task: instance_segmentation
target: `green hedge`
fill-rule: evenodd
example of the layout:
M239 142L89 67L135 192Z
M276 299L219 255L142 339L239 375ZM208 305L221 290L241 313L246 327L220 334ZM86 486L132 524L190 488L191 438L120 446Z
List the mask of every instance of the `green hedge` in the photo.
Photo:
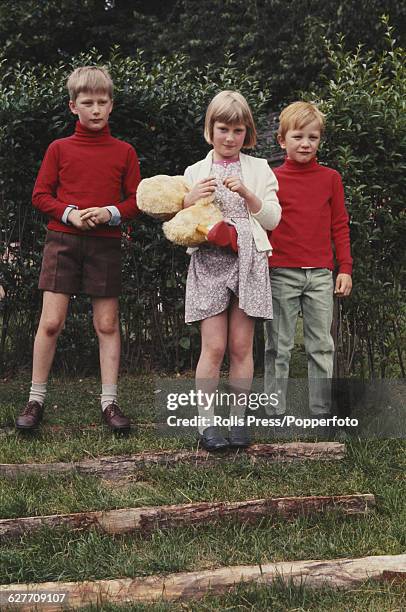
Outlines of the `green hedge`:
M40 295L36 288L40 267L46 220L31 207L31 192L46 147L52 140L71 134L75 120L67 108L66 76L79 64L106 64L110 70L115 84L115 106L110 121L112 133L132 144L139 154L143 178L159 173L183 174L185 167L203 157L208 149L202 134L205 110L210 99L221 89L237 89L245 95L254 109L258 124L264 121L264 106L268 96L248 73L241 74L230 58L221 69L210 65L206 70L192 69L184 56L175 56L148 67L140 52L135 58L121 57L117 49L106 62L95 52L75 58L70 65L51 67L21 65L9 70L3 64L2 87L0 95L0 172L2 203L0 214L2 254L10 243L19 242L20 248L0 266L4 275L7 297L3 303L2 334L0 342L0 362L8 367L29 363L40 306ZM121 312L123 336L123 366L132 369L157 368L171 370L193 367L199 351L198 325L185 326L183 317L185 283L188 259L184 249L172 246L163 236L160 223L140 215L129 228L130 238L125 240L124 279L125 292L121 300ZM65 369L91 369L97 366L97 343L93 332L89 304L83 297L71 301L71 314L58 344L57 363Z
M1 246L3 255L11 242L21 243L14 258L0 264L7 292L3 305L0 357L3 366L28 365L40 307L40 296L36 288L45 232L44 220L31 207L31 191L44 151L51 140L71 133L74 121L67 108L65 78L72 68L86 63L107 63L116 85L115 108L110 120L113 133L134 145L139 153L143 177L159 173L181 174L185 167L205 155L207 149L202 136L203 117L208 102L217 91L227 88L239 89L249 99L260 127L266 127L264 113L269 93L248 73L241 74L231 59L222 67L193 68L183 55L163 60L149 68L140 53L134 57L121 57L117 49L106 62L96 52L75 58L70 65L51 67L21 65L8 70L5 62L1 68L0 116ZM405 375L405 256L404 241L406 221L404 202L406 89L404 50L397 46L387 25L386 50L377 56L361 49L349 54L341 45L328 48L328 58L334 70L334 77L308 98L319 101L327 116L327 131L319 159L342 172L351 219L352 248L354 259L354 290L351 299L342 302L340 311L339 356L339 375L390 377ZM124 283L125 291L121 301L123 340L123 365L131 369L181 370L194 367L199 353L198 325L186 327L183 322L184 292L188 259L183 249L173 247L162 237L161 224L140 216L131 227L130 238L125 241ZM71 314L58 346L57 363L64 368L92 371L97 365L97 343L92 329L89 302L77 297L71 304ZM256 336L256 362L261 365L263 349L260 324Z
M321 106L328 116L326 139L322 151L322 158L341 172L351 213L351 238L354 261L354 288L351 300L343 302L340 344L340 375L352 373L374 377L405 377L406 315L405 267L406 261L405 241L406 231L405 191L406 151L406 72L405 53L392 38L392 29L387 26L385 51L379 55L364 51L361 47L352 55L343 51L342 45L329 49L329 56L334 69L334 77L328 84L321 101Z

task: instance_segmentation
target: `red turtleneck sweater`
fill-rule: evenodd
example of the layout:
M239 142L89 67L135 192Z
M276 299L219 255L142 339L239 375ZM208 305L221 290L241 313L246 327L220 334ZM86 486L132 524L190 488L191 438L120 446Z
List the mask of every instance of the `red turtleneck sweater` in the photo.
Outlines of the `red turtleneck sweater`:
M339 173L332 169L318 164L316 158L304 164L288 159L279 167L273 169L279 184L278 198L282 208L282 217L278 227L269 234L274 252L269 261L271 267L322 267L334 269L333 242L340 273L352 274L352 266L348 219L348 214L345 206L343 185Z
M33 193L33 205L51 218L47 229L74 234L81 234L85 233L73 226L64 224L61 220L67 205L72 204L81 209L114 205L120 212L122 221L130 220L137 215L136 192L140 177L138 158L132 146L111 136L108 125L99 131L92 131L86 128L78 120L73 136L56 140L49 145L37 177ZM101 225L96 228L85 232L87 236L99 236L121 238L120 226Z

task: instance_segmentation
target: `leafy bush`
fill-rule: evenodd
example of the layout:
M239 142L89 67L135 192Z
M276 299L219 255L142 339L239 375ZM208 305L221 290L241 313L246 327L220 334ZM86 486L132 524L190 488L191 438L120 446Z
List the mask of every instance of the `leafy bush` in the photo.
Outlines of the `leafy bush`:
M358 374L365 376L404 376L405 316L405 220L404 201L406 84L404 50L396 45L386 19L386 50L377 55L360 47L353 54L346 51L343 44L327 47L333 75L322 91L308 96L318 100L328 117L327 134L319 158L342 173L351 217L352 248L354 259L354 289L352 298L343 302L340 309L341 331L339 335L339 375ZM2 88L0 92L0 220L2 253L6 256L0 268L5 278L7 297L3 302L0 359L6 365L29 363L39 310L39 294L36 288L45 233L44 220L33 209L30 202L33 183L45 150L51 140L71 133L74 121L68 110L65 83L66 76L77 64L104 63L96 51L52 67L20 65L9 69L4 62L1 70ZM230 58L224 67L193 68L186 57L179 55L161 60L149 69L140 51L135 57L122 57L117 48L107 62L116 84L115 108L111 118L112 133L136 146L144 178L157 173L180 174L186 166L205 155L207 148L202 136L203 117L208 102L219 89L236 88L247 96L260 126L264 124L264 110L270 94L254 79L255 66L242 74ZM160 224L141 215L129 229L125 244L124 279L125 293L121 301L123 341L123 364L129 368L155 368L173 370L194 367L200 349L198 325L185 326L183 322L184 290L188 259L183 250L172 246L163 238ZM89 369L97 364L97 354L87 302L78 298L72 302L70 319L58 345L57 361L64 368L83 368L84 354ZM261 363L263 350L261 330L258 325L255 344L257 363ZM21 244L10 259L6 247L14 241Z
M387 26L385 51L378 56L359 47L355 53L344 52L343 45L329 46L329 57L335 71L322 97L321 106L328 116L327 133L322 152L322 159L341 172L346 191L351 219L351 236L354 261L354 288L352 298L343 304L343 326L340 343L341 363L341 374L355 373L375 377L405 376L404 354L406 325L405 290L405 252L406 218L404 198L404 181L406 166L406 83L405 54L392 38L392 31L385 20Z
M210 66L203 70L192 68L184 56L162 59L149 70L140 52L134 58L122 57L116 48L107 63L95 52L77 57L69 65L61 64L53 67L21 65L9 69L3 63L0 99L1 235L2 251L6 256L2 264L7 295L3 305L2 338L0 342L0 360L7 365L29 363L39 309L39 295L36 289L45 234L44 219L31 207L31 191L46 147L52 140L71 134L75 120L67 108L66 77L77 65L106 63L115 81L115 107L110 121L113 134L135 146L140 158L142 176L183 173L185 167L203 157L209 149L202 136L204 115L208 102L220 89L238 89L248 98L260 123L264 120L263 109L267 96L248 72L241 74L230 58L221 69ZM129 235L125 242L124 281L125 292L121 302L124 365L131 368L158 368L177 369L193 366L199 350L198 326L186 327L183 321L184 293L188 257L183 249L174 247L164 239L160 223L141 216L127 230ZM76 299L72 305L70 318L58 344L57 360L64 368L93 367L97 362L97 347L94 341L88 309L81 299ZM5 249L10 243L20 243L11 260Z

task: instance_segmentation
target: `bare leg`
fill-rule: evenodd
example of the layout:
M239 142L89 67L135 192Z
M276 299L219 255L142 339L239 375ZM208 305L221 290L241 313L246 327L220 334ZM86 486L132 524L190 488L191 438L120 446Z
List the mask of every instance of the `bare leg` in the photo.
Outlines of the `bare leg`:
M231 385L244 388L249 390L252 382L253 374L253 340L255 323L254 319L247 316L239 307L237 298L233 298L230 308L228 330L228 346L230 361L229 379Z
M101 376L102 384L117 384L120 359L121 344L119 326L119 321L118 298L113 297L111 298L92 298L93 312L93 319L94 327L98 337L99 345Z
M196 389L205 393L210 394L214 393L217 387L219 379L220 369L224 356L227 343L227 331L228 311L222 313L206 319L201 322L201 352L198 364L196 370ZM197 407L202 425L198 428L201 435L205 429L213 425L214 411L214 403L209 407L206 401Z
M230 308L228 336L228 346L230 361L229 383L231 392L235 395L235 402L230 408L230 415L232 423L230 427L229 444L234 447L244 447L248 446L250 442L248 434L244 424L244 420L248 399L248 395L251 387L253 375L253 339L255 323L253 319L249 317L239 308L238 301L235 297Z
M224 356L227 343L227 333L228 311L222 313L206 319L201 322L201 352L196 370L196 379L211 379L215 380L217 385L221 366Z
M118 298L92 298L93 312L93 319L94 327L98 337L102 386L101 404L102 412L102 417L111 430L120 432L130 430L130 419L122 413L117 403L117 383L120 360L120 351L121 345L119 323L119 319Z
M66 294L44 291L43 298L42 312L34 344L33 361L32 381L38 383L44 383L47 381L54 357L58 336L63 328L66 317L70 296Z

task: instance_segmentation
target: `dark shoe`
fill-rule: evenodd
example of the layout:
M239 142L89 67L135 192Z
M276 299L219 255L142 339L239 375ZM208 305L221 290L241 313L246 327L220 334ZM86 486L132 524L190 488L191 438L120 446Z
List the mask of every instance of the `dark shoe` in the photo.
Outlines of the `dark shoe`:
M244 448L249 446L251 444L246 425L235 425L231 426L229 434L229 446L234 447Z
M227 449L229 445L228 441L223 437L216 427L210 426L205 429L203 433L199 435L199 440L201 444L204 449L210 452L215 451L219 451Z
M43 406L39 402L35 401L29 401L20 415L16 418L16 428L23 430L31 430L37 428L42 419L43 413Z
M130 419L123 414L119 407L117 403L113 402L107 406L105 410L102 411L102 418L105 423L114 431L126 431L130 429L131 424Z

